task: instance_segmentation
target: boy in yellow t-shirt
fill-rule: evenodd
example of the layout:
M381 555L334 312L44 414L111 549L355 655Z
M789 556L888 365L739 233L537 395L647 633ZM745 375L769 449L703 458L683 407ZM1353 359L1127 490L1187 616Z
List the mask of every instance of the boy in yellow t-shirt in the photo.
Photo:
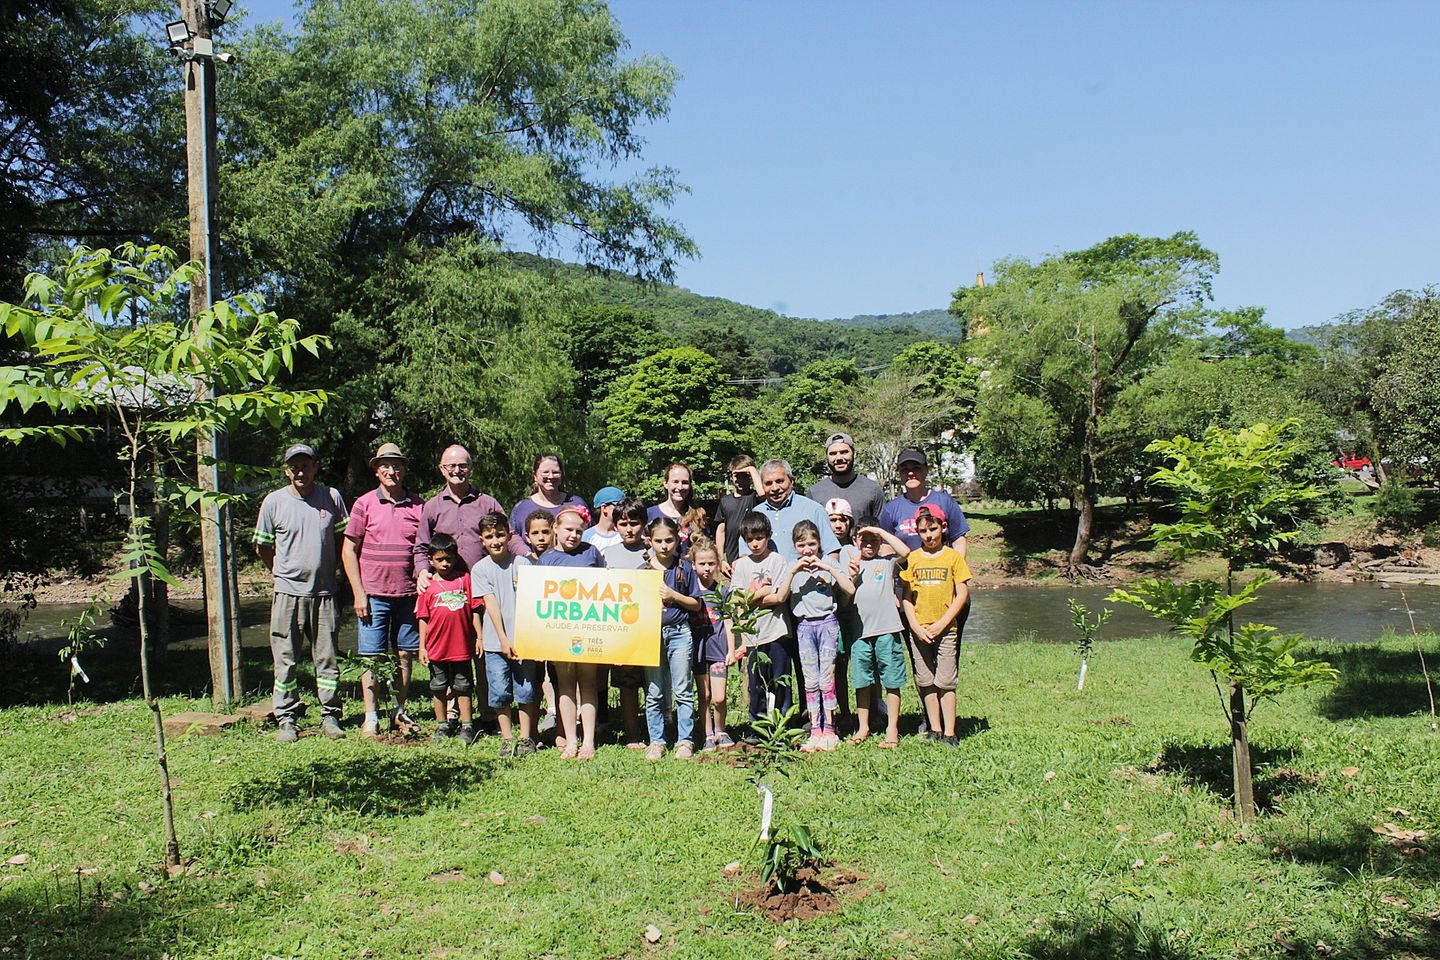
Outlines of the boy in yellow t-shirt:
M968 601L971 575L964 558L953 548L944 545L946 525L943 512L935 505L922 503L915 513L915 530L921 540L921 548L910 553L900 576L906 587L901 607L911 631L910 643L914 662L915 682L926 712L931 737L955 746L956 692L958 681L959 618Z

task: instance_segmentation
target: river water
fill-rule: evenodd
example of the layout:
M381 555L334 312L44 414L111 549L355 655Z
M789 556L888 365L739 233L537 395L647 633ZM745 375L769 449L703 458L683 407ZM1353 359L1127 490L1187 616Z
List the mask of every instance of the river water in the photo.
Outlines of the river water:
M1367 642L1388 631L1410 632L1407 602L1419 629L1440 632L1440 586L1389 587L1371 583L1277 583L1265 588L1259 601L1244 610L1245 619L1268 623L1288 633L1300 633L1313 640ZM1079 586L1014 586L976 591L964 635L965 642L1072 642L1075 637L1066 602L1072 596L1094 611L1108 606L1114 613L1099 635L1104 640L1164 633L1164 624L1124 604L1105 602L1109 587ZM61 620L79 614L80 605L44 605L33 611L21 629L21 640L54 644L66 635ZM267 646L269 600L255 599L242 602L242 639L245 646ZM177 647L204 644L204 629L195 604L179 606L195 613L195 624L177 624L172 631ZM345 617L342 628L342 649L355 649L355 625L352 617Z

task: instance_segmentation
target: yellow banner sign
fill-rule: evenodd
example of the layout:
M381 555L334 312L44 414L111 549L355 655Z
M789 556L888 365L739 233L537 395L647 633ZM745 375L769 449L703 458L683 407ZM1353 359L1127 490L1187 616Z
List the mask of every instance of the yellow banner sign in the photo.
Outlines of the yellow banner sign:
M524 659L649 666L659 666L662 574L656 570L623 570L528 566L519 569L517 584L515 639L516 654Z

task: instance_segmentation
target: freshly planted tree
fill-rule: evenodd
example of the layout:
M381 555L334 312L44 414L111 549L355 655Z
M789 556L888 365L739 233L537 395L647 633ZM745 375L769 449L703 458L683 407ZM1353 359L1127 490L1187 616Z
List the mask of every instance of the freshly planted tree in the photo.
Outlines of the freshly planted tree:
M46 440L62 444L99 435L109 426L118 431L129 476L124 495L129 517L122 567L115 576L117 583L144 575L175 583L150 533L150 503L141 493L157 462L186 458L201 431L263 425L276 429L303 421L325 403L323 392L282 390L275 382L289 371L299 350L318 356L325 338L300 336L295 320L279 320L258 297L242 296L218 303L192 321L173 319L182 287L198 275L198 264L175 266L176 254L162 246L139 247L127 244L113 250L79 247L53 277L33 272L27 277L22 305L0 303L0 321L7 336L21 343L26 363L0 368L0 439L11 442ZM155 693L150 671L150 622L146 590L139 590L139 624L142 694L152 713L162 796L167 865L180 864L160 705ZM188 508L217 495L181 484L175 494Z
M1300 535L1295 525L1307 504L1323 495L1323 490L1308 481L1294 479L1293 466L1305 451L1295 419L1276 425L1262 423L1234 432L1212 427L1201 441L1179 438L1154 442L1146 449L1170 462L1150 477L1153 483L1171 490L1180 520L1171 524L1157 524L1149 539L1176 547L1181 554L1217 553L1226 561L1224 584L1207 580L1180 583L1150 578L1112 592L1109 599L1132 604L1171 624L1174 631L1193 639L1192 659L1210 670L1231 730L1235 801L1241 821L1251 822L1256 815L1248 734L1249 717L1259 702L1293 688L1336 680L1338 673L1328 663L1299 659L1293 654L1301 638L1258 623L1235 624L1234 611L1256 600L1259 590L1275 578L1263 571L1236 589L1236 577L1248 561L1260 559ZM1221 677L1229 683L1228 693L1221 689Z
M1088 661L1093 650L1094 639L1100 628L1109 620L1111 613L1110 608L1104 608L1092 618L1087 607L1072 597L1066 599L1070 611L1072 623L1078 634L1077 651L1082 659L1077 684L1077 690L1083 690L1088 667Z

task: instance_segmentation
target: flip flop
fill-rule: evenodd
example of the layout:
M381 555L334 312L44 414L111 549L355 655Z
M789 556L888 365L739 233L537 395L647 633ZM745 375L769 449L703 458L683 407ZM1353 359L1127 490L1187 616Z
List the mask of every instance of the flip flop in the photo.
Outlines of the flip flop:
M866 742L870 737L870 733L863 736L857 733L850 736L846 741L848 743L854 745L860 744Z
M893 749L899 747L899 740L884 739L878 745L879 747L885 749Z
M576 755L577 759L586 760L593 759L597 753L593 746L582 746Z

